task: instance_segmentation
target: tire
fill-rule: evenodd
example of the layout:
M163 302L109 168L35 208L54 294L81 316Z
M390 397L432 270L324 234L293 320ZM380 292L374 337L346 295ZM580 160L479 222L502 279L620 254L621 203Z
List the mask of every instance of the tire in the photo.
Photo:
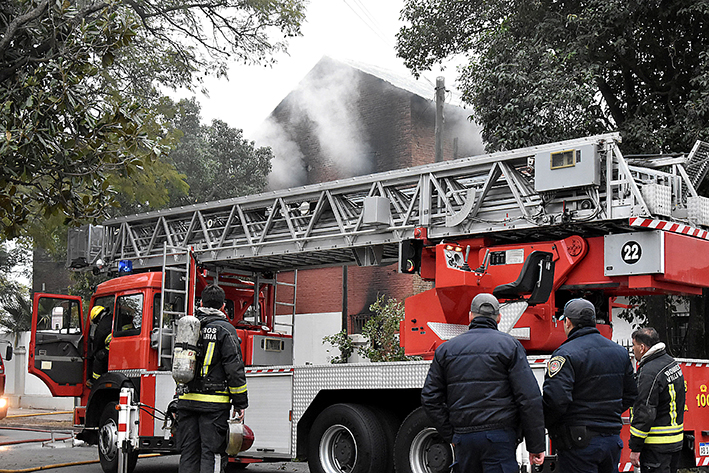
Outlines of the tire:
M402 421L396 415L382 407L372 406L370 408L374 413L383 429L388 453L386 467L381 473L394 473L394 444L397 432Z
M442 438L435 428L422 407L419 407L406 417L398 431L394 445L394 460L397 473L447 473L451 471L451 466L454 461L454 453L451 445Z
M384 430L373 411L365 406L354 404L336 404L326 408L316 419L311 429L308 439L308 464L311 473L365 473L386 471L388 458L392 452L386 447L387 443Z
M104 408L101 415L99 423L98 440L98 450L100 463L102 468L105 473L117 473L118 469L118 446L117 442L118 426L118 412L116 409L118 403L114 401L110 401ZM128 469L129 473L135 469L138 457L138 452L131 452L128 458Z

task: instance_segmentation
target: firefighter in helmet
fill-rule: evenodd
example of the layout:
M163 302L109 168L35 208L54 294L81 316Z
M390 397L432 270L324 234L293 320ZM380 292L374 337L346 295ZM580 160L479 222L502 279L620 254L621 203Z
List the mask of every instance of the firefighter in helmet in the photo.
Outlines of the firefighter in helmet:
M105 307L96 305L90 310L90 320L92 325L91 334L89 338L89 358L92 369L86 383L90 388L96 380L103 374L108 371L108 361L109 347L112 337L112 318L110 312Z

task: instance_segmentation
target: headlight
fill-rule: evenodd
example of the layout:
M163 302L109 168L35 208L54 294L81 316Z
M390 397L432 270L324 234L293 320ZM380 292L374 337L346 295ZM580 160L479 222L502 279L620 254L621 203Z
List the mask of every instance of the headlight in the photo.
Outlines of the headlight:
M0 409L5 409L3 408L7 407L8 403L7 399L5 398L0 397Z

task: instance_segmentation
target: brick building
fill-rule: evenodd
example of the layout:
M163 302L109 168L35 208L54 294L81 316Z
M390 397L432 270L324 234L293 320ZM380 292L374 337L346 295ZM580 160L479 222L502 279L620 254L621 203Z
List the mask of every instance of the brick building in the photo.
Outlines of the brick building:
M435 86L421 83L368 65L337 61L325 56L280 103L265 122L256 141L260 145L272 146L275 156L269 185L274 189L310 184L431 163L435 161ZM429 287L419 277L398 273L396 265L381 267L362 267L352 266L298 271L297 314L339 313L348 315L342 319L351 332L357 330L358 323L380 293L401 301L407 297ZM444 160L480 154L484 151L479 128L468 120L470 112L447 103L444 107L445 122L442 141Z

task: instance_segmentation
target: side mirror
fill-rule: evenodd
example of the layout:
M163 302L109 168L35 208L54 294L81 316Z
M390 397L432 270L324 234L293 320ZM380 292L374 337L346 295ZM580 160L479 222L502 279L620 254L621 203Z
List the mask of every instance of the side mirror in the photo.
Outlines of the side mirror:
M8 345L6 351L5 360L9 361L12 359L13 353L13 349L12 345Z

